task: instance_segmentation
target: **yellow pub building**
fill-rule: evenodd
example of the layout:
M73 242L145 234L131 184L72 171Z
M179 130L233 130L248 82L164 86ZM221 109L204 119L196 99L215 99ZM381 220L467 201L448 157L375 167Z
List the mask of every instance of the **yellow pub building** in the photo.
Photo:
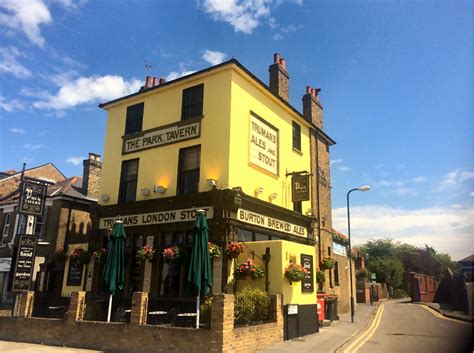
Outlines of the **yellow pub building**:
M126 279L124 297L135 291L147 291L151 299L177 301L188 297L186 282L188 265L185 260L171 264L164 262L161 255L164 249L175 246L180 247L182 256L191 246L194 220L198 209L204 209L208 221L210 240L222 249L222 256L213 259L213 293L233 293L248 285L259 288L271 294L280 293L287 311L285 326L287 339L318 331L317 304L317 290L338 294L336 289L329 287L334 271L327 271L325 284L315 282L320 260L331 255L332 239L329 147L335 143L323 130L322 107L318 95L320 90L308 87L302 99L303 114L289 104L289 76L285 60L276 53L269 69L270 83L266 85L235 59L171 81L149 77L139 92L99 105L108 113L100 194L98 224L99 234L97 250L104 246L115 220L123 220L127 235ZM249 259L266 269L265 277L254 280L237 280L234 275L234 264ZM290 262L304 266L309 271L303 281L290 283L283 274ZM138 260L135 253L147 245L158 253L156 261L151 262ZM243 251L236 260L227 257L224 250L232 240L241 244ZM96 292L100 290L101 269L97 265L94 272Z

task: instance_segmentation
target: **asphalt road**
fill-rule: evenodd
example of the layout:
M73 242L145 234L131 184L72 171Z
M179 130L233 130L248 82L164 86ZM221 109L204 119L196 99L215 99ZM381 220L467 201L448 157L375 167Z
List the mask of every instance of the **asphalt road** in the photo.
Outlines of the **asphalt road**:
M420 353L429 352L456 353L473 352L473 346L472 333L473 327L471 323L446 318L435 311L419 304L412 304L408 301L383 302L379 308L372 323L359 335L344 345L338 352L351 353L375 353L380 352L389 353L401 352L405 353L409 352Z

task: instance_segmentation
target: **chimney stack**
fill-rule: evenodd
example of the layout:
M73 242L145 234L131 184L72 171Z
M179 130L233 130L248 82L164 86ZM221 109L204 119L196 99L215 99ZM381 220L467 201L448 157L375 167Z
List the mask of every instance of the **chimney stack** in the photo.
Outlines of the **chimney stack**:
M323 128L323 119L322 112L323 108L320 102L319 97L319 93L321 90L321 88L313 88L310 86L306 86L306 93L302 96L303 108L303 115L306 120L314 124L322 130Z
M159 83L158 78L159 77L153 77L153 87L159 86L158 85L158 81Z
M90 153L88 155L88 159L84 160L83 163L84 168L83 169L82 192L86 196L98 199L99 198L99 194L101 175L102 164L100 154Z
M162 77L159 79L159 84L162 85L162 84L166 83L166 78Z
M289 75L286 69L286 60L283 58L281 58L279 53L274 53L274 63L269 66L269 87L272 92L288 102L289 100Z
M148 76L146 76L145 85L145 90L151 88L152 86L152 80L151 76L146 75Z

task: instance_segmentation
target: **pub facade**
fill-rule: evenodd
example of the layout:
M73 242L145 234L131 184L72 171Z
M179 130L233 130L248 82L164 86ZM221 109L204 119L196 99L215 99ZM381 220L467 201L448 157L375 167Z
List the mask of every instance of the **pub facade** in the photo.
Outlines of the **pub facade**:
M235 293L248 284L272 294L282 294L287 313L285 324L286 338L314 332L317 328L317 293L316 273L320 259L332 238L329 161L329 147L335 143L322 129L322 107L318 97L319 90L307 86L303 101L303 115L289 104L289 76L284 59L275 53L273 64L269 66L270 82L268 87L235 59L169 82L162 79L148 77L140 92L99 105L108 112L98 218L98 234L94 246L97 252L106 247L108 236L116 220L123 221L127 235L127 251L124 296L136 291L148 292L151 299L177 301L191 296L187 284L187 257L191 250L193 226L197 210L204 209L208 221L210 241L222 250L220 256L213 259L213 293ZM237 280L235 264L248 259L265 269L265 276L256 280ZM285 278L285 270L289 264L296 264L308 269L304 281L291 283ZM223 251L232 241L240 244L243 252L234 260ZM95 264L93 291L100 292L101 264ZM180 261L166 262L164 251L179 251ZM154 261L141 261L144 249L154 249ZM293 332L296 326L300 327L299 332Z

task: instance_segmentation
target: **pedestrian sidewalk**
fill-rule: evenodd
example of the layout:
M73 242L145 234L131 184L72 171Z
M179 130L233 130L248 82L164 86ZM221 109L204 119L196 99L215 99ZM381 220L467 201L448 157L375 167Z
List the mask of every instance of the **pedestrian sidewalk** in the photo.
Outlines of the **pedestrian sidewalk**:
M272 347L259 351L261 353L278 353L295 352L302 353L309 352L313 353L317 351L318 353L329 352L334 352L338 347L342 345L365 328L376 311L377 306L375 302L373 306L365 304L357 304L355 314L354 323L351 323L350 313L340 314L340 320L332 322L331 326L320 328L320 332L280 343Z
M414 304L421 304L429 307L435 310L440 313L444 316L446 317L455 319L468 322L474 322L474 317L468 315L461 311L454 311L449 308L449 306L437 303L432 303L418 302Z
M0 352L8 352L37 353L46 352L69 353L101 353L101 351L63 347L50 346L46 345L25 343L18 342L0 341Z

